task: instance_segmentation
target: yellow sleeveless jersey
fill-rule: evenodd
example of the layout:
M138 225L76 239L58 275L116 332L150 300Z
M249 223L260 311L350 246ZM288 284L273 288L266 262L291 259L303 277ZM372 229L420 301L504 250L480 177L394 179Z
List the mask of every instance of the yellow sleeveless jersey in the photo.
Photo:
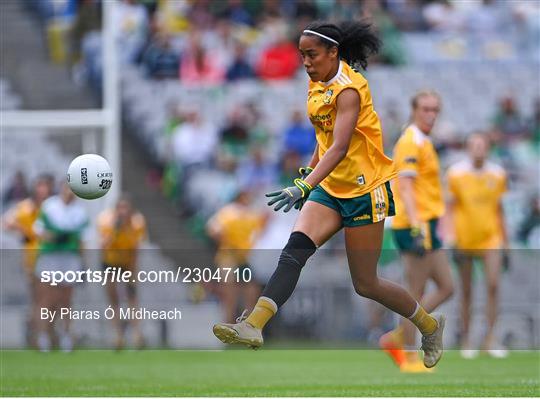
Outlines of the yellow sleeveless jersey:
M480 169L475 169L470 159L456 163L450 167L447 173L448 192L454 204L453 221L455 229L457 248L470 250L479 249L500 249L503 242L503 233L499 213L499 205L503 194L506 190L506 175L503 169L494 163L488 162Z
M392 160L384 155L381 125L377 114L374 110L370 91L367 80L359 73L355 71L344 61L340 61L339 69L335 77L327 82L309 82L307 109L308 116L315 129L319 152L319 160L333 143L333 134L337 111L337 98L341 91L348 89L353 89L357 91L360 97L360 109L355 130L353 133L347 155L320 184L323 189L333 196L339 198L352 198L360 196L372 191L385 182L393 178L396 174Z
M264 215L244 206L232 203L223 207L210 219L208 223L220 231L219 247L216 256L216 261L219 266L234 267L247 262L249 253L254 244L256 236L260 233L264 226Z
M133 214L130 222L120 227L116 228L116 218L113 210L106 210L98 216L97 226L100 236L109 242L103 249L102 256L102 260L106 265L128 268L132 268L135 266L137 251L141 242L146 236L146 223L143 215L139 213Z
M430 137L422 132L416 125L410 125L400 137L394 149L394 159L399 176L414 176L414 196L418 218L423 222L442 216L445 209L440 176L440 170L438 157ZM396 215L392 221L392 228L399 229L411 227L409 218L405 210L403 199L397 181L392 186L396 209Z
M24 252L23 257L23 265L26 271L32 272L37 258L39 243L38 238L33 228L39 214L39 209L32 199L28 198L19 202L11 212L13 212L13 217L22 229L23 243Z

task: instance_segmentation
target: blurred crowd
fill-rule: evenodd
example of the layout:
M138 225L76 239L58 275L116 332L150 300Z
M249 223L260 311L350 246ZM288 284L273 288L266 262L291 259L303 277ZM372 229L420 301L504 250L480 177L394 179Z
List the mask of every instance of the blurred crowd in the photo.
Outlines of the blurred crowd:
M113 23L119 43L121 63L140 64L151 78L174 78L190 84L216 84L244 79L278 80L292 78L298 71L300 66L296 43L302 29L310 22L317 19L333 21L368 18L379 32L384 44L381 53L371 61L395 65L407 62L407 53L402 34L412 32L463 36L481 46L487 39L487 53L494 57L513 51L504 40L511 38L514 46L525 51L537 43L532 43L540 30L540 6L537 2L525 0L483 0L469 1L445 0L196 0L116 0L114 10ZM32 4L48 22L50 52L57 55L59 61L69 61L74 67L74 78L88 80L98 87L101 73L100 34L102 23L101 0L32 0ZM449 52L462 53L462 44L457 40L446 43Z
M226 83L245 79L267 81L287 81L303 74L296 43L302 29L314 19L336 20L368 18L380 33L384 44L381 54L369 62L397 65L407 62L408 52L404 38L405 34L444 35L461 35L478 40L511 37L517 46L527 47L540 31L540 3L526 0L507 1L499 0L367 0L361 1L333 0L115 0L112 16L121 62L124 67L135 66L144 71L146 78L177 80L186 86L222 86ZM167 119L163 135L167 150L167 160L159 159L159 172L151 175L184 215L194 217L195 231L217 209L246 187L259 192L272 186L286 184L297 175L297 168L307 161L315 145L313 129L300 109L291 109L286 126L276 133L271 121L263 118L258 104L237 102L222 124L215 124L200 108L170 104L166 111ZM48 30L50 49L65 47L64 60L72 66L73 77L101 88L102 0L34 0L30 3L51 26L63 24L66 33L57 37L53 28ZM522 181L522 163L524 159L538 159L540 136L540 99L533 104L524 104L501 92L500 102L493 111L492 121L485 121L493 147L493 153L509 171L511 183ZM379 110L385 134L385 148L389 154L407 119L406 111L386 104L385 108ZM463 138L473 131L456 133L442 125L436 138L443 162L463 149ZM219 184L220 190L210 197L210 183ZM494 52L503 50L496 40L489 44Z
M381 53L369 62L401 65L408 62L409 51L403 38L405 34L452 35L464 35L477 41L490 40L489 49L504 53L503 44L498 38L509 37L517 47L527 48L540 30L540 3L523 0L509 2L501 0L363 0L115 0L112 19L117 38L121 65L139 67L149 79L179 80L185 86L221 86L226 83L240 80L287 81L303 74L296 44L303 28L314 19L336 20L368 18L380 33L384 44ZM297 167L310 155L314 144L313 131L300 111L292 109L287 128L276 134L262 117L256 104L238 104L222 126L214 126L197 108L181 109L174 103L169 106L166 133L170 161L164 172L165 191L179 202L196 203L200 198L183 198L192 176L196 176L201 169L210 167L226 191L235 189L235 181L239 181L240 186L268 185L272 182L283 182L295 175ZM32 0L31 4L48 23L49 45L52 53L64 54L64 61L71 65L74 79L89 83L99 91L102 83L102 0ZM539 103L533 105L534 111L518 109L512 97L502 98L491 124L493 128L490 133L497 153L511 167L516 168L515 155L510 148L522 140L538 146ZM391 149L407 118L401 111L389 106L380 110L387 150ZM440 138L442 149L460 147L464 133L457 136L450 134ZM64 26L64 35L55 35L55 23ZM64 47L64 51L52 51Z

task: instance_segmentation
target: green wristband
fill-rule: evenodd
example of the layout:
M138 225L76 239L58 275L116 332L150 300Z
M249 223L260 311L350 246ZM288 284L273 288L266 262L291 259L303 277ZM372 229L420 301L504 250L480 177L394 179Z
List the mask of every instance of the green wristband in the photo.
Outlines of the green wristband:
M294 181L295 186L299 188L302 192L302 198L306 198L313 189L313 188L310 184L303 180L299 178L296 178Z

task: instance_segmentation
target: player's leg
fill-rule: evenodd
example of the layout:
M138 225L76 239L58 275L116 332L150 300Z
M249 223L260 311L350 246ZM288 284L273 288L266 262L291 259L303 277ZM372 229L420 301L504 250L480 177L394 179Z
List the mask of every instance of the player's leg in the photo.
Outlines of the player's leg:
M422 304L428 312L432 312L453 295L454 289L453 279L450 265L446 254L444 250L436 250L428 253L425 257L424 262L429 265L429 277L433 280L436 285L437 289L425 295L422 299Z
M433 367L438 361L442 354L442 333L444 326L444 316L434 317L428 314L412 296L403 288L396 284L377 276L377 264L381 248L384 228L384 222L376 223L362 226L345 228L345 239L350 271L354 287L359 295L375 300L395 312L411 320L423 335L424 363L429 367Z
M486 282L487 301L486 306L486 312L487 328L483 346L487 350L488 354L494 357L506 357L508 353L506 349L496 347L497 343L494 335L494 331L497 320L498 314L499 286L502 267L502 252L499 250L486 250L483 258Z
M35 275L33 270L29 270L27 274L30 297L30 307L28 316L27 327L27 344L32 347L36 347L37 325L39 319L35 317L39 314L39 309L37 305L37 289L38 281Z
M261 287L257 282L252 280L248 282L242 282L241 285L242 292L244 304L247 309L251 312L255 307L258 299L261 294Z
M41 310L45 309L49 312L56 310L54 291L54 287L40 281L38 281L36 287L36 313L35 317L37 321L37 345L39 350L43 352L49 351L52 345L51 334L51 327L52 323L47 319L42 317Z
M130 325L132 329L134 340L134 344L136 348L141 349L145 346L145 342L143 334L142 334L140 321L135 318L130 320ZM139 306L138 299L136 282L131 281L126 283L126 289L127 299L129 307L134 308L138 308Z
M253 310L246 319L235 324L227 324L221 323L214 326L214 334L225 343L243 343L249 346L258 347L262 345L263 341L261 331L266 324L293 293L300 276L301 271L308 259L315 252L316 248L324 243L341 228L342 222L340 214L334 209L313 201L307 201L302 209L288 241L280 256L277 267L264 289Z
M458 264L460 277L461 287L461 355L465 358L471 358L475 357L477 353L472 347L470 340L470 325L471 315L472 293L472 265L473 261L472 257L461 253L455 258Z
M429 273L428 277L435 282L437 289L428 293L422 297L422 304L428 312L432 312L441 304L447 300L453 293L454 287L452 275L450 266L446 252L442 250L442 242L438 233L438 229L439 219L433 219L428 222L426 228L430 250L423 256L419 262Z
M71 318L67 317L62 320L59 320L59 345L62 351L68 352L72 351L73 347L73 338L70 331L70 319ZM69 284L64 284L56 287L57 300L57 304L59 308L70 308L73 290L73 286Z
M416 333L417 329L413 323L405 317L400 323L398 327L382 336L380 342L381 348L387 352L395 363L404 371L411 371L417 372L426 371L418 355L416 344ZM426 284L429 276L429 265L423 261L425 257L420 257L406 252L402 252L401 259L404 266L404 271L405 283L408 291L415 300L419 302L422 307L425 307L422 301Z
M406 287L413 298L428 312L432 311L426 308L422 300L424 297L425 288L430 274L430 267L428 262L426 262L426 255L421 257L408 253L403 253L401 257L404 267ZM416 329L413 323L406 319L402 319L400 326L402 331L403 341L403 346L406 351L406 361L412 364L420 362L416 345Z
M277 269L266 285L262 293L263 297L271 298L279 307L286 302L292 293L297 283L302 268L317 248L321 246L337 232L341 229L342 225L341 217L336 210L330 208L317 202L312 201L308 201L302 209L293 229L288 243L282 251Z
M109 301L108 305L114 309L114 316L112 320L111 320L113 327L115 335L115 342L114 344L116 349L122 349L124 345L124 335L122 325L119 316L119 305L118 284L113 281L106 281L105 288L108 300Z
M453 293L453 281L450 266L446 255L443 250L435 250L429 252L420 259L412 255L403 255L408 258L409 268L406 267L408 276L407 280L410 288L409 292L416 298L428 313L433 312L437 307L448 299ZM408 360L413 361L417 361L418 352L414 350L416 339L416 332L413 325L408 320L403 322L404 330L404 343L407 349ZM430 278L435 282L437 289L425 294L426 283Z

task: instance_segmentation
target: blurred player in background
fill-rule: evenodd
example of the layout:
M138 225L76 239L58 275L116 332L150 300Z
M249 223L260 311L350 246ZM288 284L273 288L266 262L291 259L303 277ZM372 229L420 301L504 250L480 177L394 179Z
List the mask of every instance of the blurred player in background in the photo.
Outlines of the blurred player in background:
M9 207L15 203L23 200L30 196L26 183L26 178L24 172L20 171L16 171L9 185L5 191L2 198L3 205Z
M486 306L487 329L482 348L493 357L506 357L508 353L504 348L496 347L494 333L498 312L499 284L502 266L503 250L507 248L507 237L501 200L506 188L506 173L501 167L487 160L489 145L486 137L480 134L474 134L467 140L468 159L458 162L450 167L447 174L449 201L449 235L448 239L455 249L455 259L459 267L462 286L462 299L461 318L462 322L461 339L461 355L466 358L472 358L478 356L478 350L474 349L469 337L471 314L472 288L472 273L473 259L478 258L482 260L486 282L487 301Z
M392 160L384 155L382 135L379 119L373 107L367 80L352 67L366 68L369 56L378 52L380 43L367 24L360 22L349 22L339 25L315 21L303 31L299 41L299 48L306 71L310 78L307 96L307 112L316 131L317 145L308 168L303 169L302 177L294 180L294 185L266 195L272 198L268 205L277 204L273 210L300 208L300 213L288 242L282 252L277 268L267 284L253 311L246 319L235 324L218 324L213 327L215 335L225 343L242 343L256 348L263 344L262 329L271 318L293 293L303 267L311 255L340 229L345 228L345 242L352 281L357 293L380 303L412 321L423 334L424 361L427 367L433 367L442 356L442 336L445 319L443 315L429 315L419 303L401 287L377 276L377 265L382 245L385 217L394 215L394 205L389 182L396 174Z
M27 279L30 293L30 307L28 315L26 336L28 345L35 345L34 339L37 312L36 305L36 279L34 275L35 267L38 251L38 237L33 228L34 224L38 217L42 202L48 198L52 192L52 179L48 176L42 175L35 180L30 197L19 202L9 211L6 214L3 221L6 229L19 233L21 237L23 251L22 256L22 266Z
M443 193L439 173L439 164L438 157L430 137L431 132L440 110L441 102L437 93L430 91L421 91L412 98L412 123L405 130L396 144L394 151L394 158L398 172L398 178L393 185L396 203L396 215L392 221L394 237L404 263L406 283L411 293L429 313L449 298L453 292L453 284L450 266L437 232L438 222L444 211ZM418 356L415 346L415 331L413 325L404 319L398 328L382 336L380 341L381 345L392 357L403 372L418 372L427 371ZM426 283L431 279L438 286L436 291L425 294Z
M39 253L36 265L35 274L38 280L37 287L37 307L47 309L51 311L70 307L74 284L64 281L54 285L49 282L41 282L43 274L58 271L64 273L71 271L76 272L82 269L82 258L81 253L83 248L82 239L83 233L88 225L88 217L85 209L77 199L67 184L63 182L59 194L51 197L43 202L38 218L34 225L34 231L39 240ZM47 351L51 349L52 343L51 336L53 323L46 319L39 318L37 343L40 351ZM60 319L58 315L55 319L59 324L59 344L61 349L65 351L71 351L73 347L73 339L70 333L70 322L69 317Z
M144 217L141 213L134 209L130 199L124 194L118 201L114 209L108 209L102 212L98 217L97 225L100 238L100 244L102 251L102 261L103 271L110 267L116 274L128 270L135 275L137 267L137 252L141 243L146 237L146 222ZM110 305L115 311L115 316L112 320L115 332L115 347L119 349L123 348L125 341L124 335L125 329L119 318L119 282L108 281L105 285ZM135 346L141 349L144 345L144 340L138 319L133 318L130 320ZM129 307L138 307L136 282L130 281L125 283L128 303Z
M251 206L251 192L242 189L237 195L234 201L217 211L209 220L207 224L207 233L218 245L215 261L217 267L234 269L239 268L243 272L244 268L249 268L248 261L249 254L257 237L261 233L265 226L268 218L267 214L255 211ZM250 310L254 308L260 293L260 286L251 279L247 282L243 281L238 282L231 272L228 280L220 282L218 292L224 310L225 318L229 324L234 322L234 316L237 311L238 297L242 297L244 307Z

